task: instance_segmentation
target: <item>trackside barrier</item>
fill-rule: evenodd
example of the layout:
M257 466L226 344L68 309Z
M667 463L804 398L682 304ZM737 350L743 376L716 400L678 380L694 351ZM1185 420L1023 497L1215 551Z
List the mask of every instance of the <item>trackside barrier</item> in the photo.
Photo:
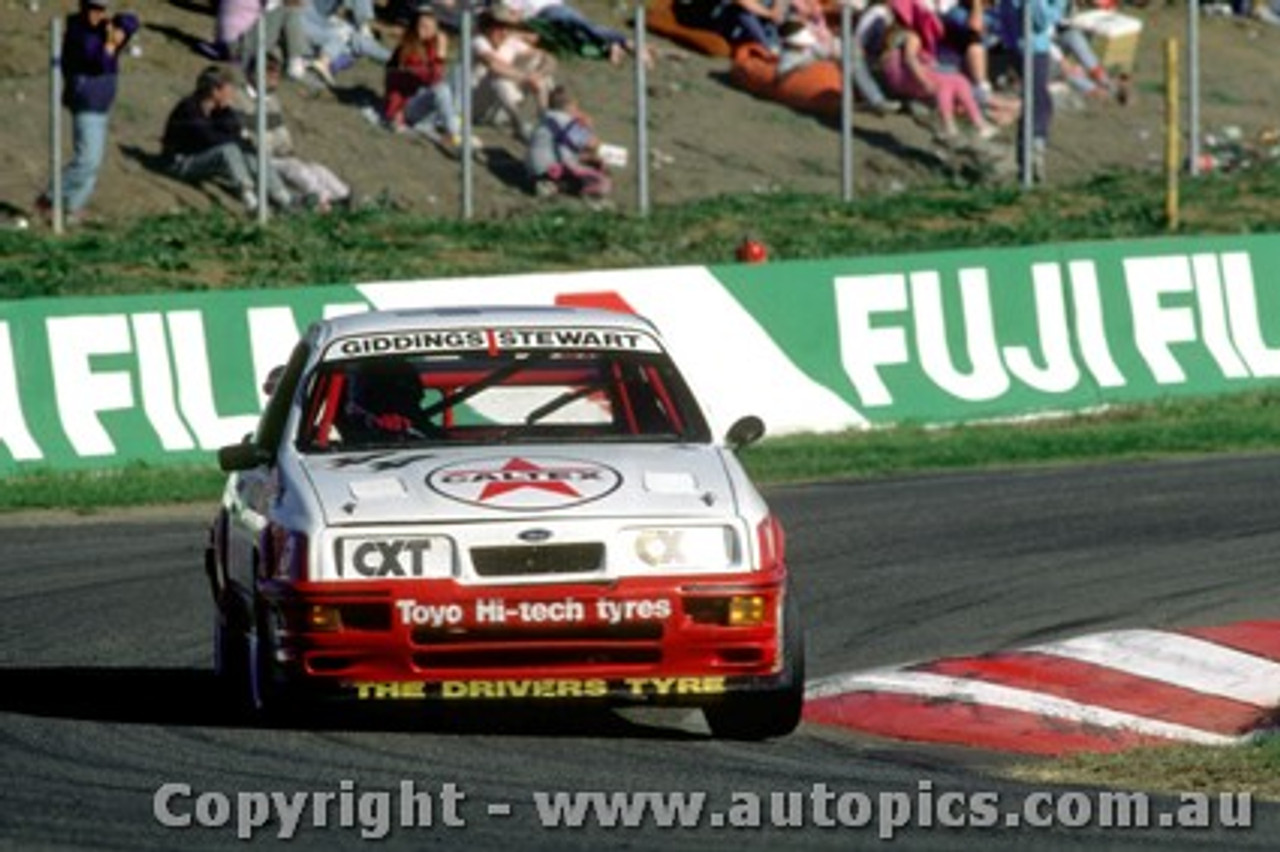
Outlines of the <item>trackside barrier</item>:
M806 262L563 273L157 296L49 299L0 303L0 475L28 469L104 468L135 461L160 464L211 460L211 451L250 432L262 407L261 378L285 358L302 329L317 318L373 308L483 304L578 304L632 310L647 316L660 328L720 435L742 414L759 414L774 435L908 422L937 424L1080 410L1106 404L1242 391L1280 382L1280 235L1081 244Z

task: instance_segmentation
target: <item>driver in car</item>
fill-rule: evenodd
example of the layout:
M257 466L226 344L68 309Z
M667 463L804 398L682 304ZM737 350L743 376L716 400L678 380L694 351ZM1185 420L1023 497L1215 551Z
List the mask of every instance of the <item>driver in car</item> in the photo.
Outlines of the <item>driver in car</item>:
M347 391L339 429L348 444L384 442L389 438L418 438L427 436L423 426L421 405L423 389L417 370L409 361L397 358L378 358L356 363L346 376Z

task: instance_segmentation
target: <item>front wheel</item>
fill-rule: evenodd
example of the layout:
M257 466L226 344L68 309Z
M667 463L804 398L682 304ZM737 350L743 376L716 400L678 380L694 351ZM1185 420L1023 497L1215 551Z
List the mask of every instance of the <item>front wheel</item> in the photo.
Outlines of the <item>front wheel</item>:
M270 723L280 723L289 721L295 705L294 689L283 678L276 660L275 644L267 613L259 608L254 632L248 636L245 675L245 691L250 710L261 719Z
M703 713L712 734L719 738L756 741L784 736L791 733L800 723L803 708L805 669L803 628L795 595L788 588L783 616L783 675L778 685L769 690L726 695L721 701L704 708Z

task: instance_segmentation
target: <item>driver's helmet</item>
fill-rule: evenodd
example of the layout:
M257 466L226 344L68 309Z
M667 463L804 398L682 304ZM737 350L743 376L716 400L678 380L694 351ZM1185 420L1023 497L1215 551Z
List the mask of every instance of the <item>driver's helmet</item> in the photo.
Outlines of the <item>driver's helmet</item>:
M423 389L417 368L408 360L396 356L361 360L354 363L347 373L346 413L351 421L356 422L365 419L362 415L379 416L389 414L400 414L413 419L420 415Z

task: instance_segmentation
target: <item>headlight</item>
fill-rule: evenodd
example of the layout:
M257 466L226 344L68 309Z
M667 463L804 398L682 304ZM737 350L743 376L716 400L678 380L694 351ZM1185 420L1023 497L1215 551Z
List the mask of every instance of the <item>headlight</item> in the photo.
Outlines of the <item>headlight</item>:
M630 542L625 551L643 567L667 570L721 570L730 568L738 562L737 538L732 528L725 526L707 526L703 527L658 527L631 529L623 533Z

